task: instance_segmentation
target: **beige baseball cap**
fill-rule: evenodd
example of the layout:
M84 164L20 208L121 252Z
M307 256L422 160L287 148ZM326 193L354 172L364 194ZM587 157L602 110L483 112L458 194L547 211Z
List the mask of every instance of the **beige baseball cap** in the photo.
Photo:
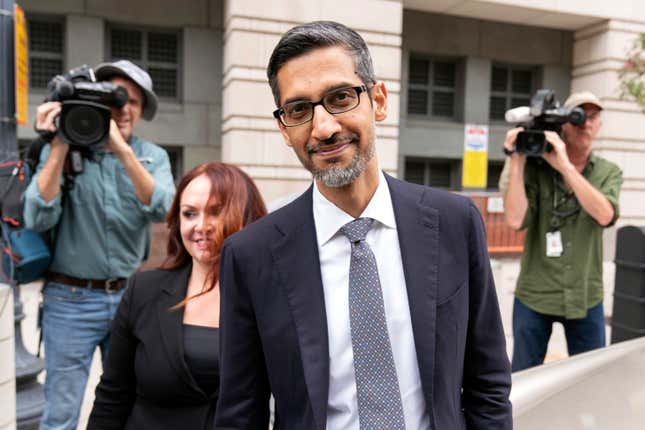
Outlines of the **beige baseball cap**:
M565 102L563 107L567 109L571 109L580 106L584 104L592 104L596 106L600 109L604 109L603 105L599 98L595 95L589 91L583 91L571 94Z

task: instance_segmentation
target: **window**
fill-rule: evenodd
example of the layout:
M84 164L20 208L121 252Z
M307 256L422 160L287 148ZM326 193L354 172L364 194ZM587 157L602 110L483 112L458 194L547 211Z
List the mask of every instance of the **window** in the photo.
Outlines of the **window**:
M405 166L404 179L409 182L440 188L450 189L454 190L460 188L458 181L459 177L460 160L444 159L406 159Z
M537 67L527 66L517 66L494 64L492 68L491 79L491 91L489 107L489 117L493 120L504 120L505 110L520 106L528 106L532 95L537 88L538 84Z
M183 175L183 147L179 146L165 146L164 144L163 149L167 152L169 159L172 174L175 184L179 182Z
M179 32L174 30L150 30L117 26L109 27L108 44L109 60L128 59L148 71L152 79L155 92L159 97L173 99L179 98L179 51L180 41Z
M39 17L28 17L29 61L29 83L31 88L36 89L45 89L48 83L55 75L63 73L64 69L64 52L63 48L64 26L62 19Z
M407 110L408 114L452 119L456 117L457 62L453 60L430 59L421 57L411 56L409 62L408 93Z
M487 174L487 184L486 191L499 191L499 181L504 165L504 161L490 161L490 159L488 163Z

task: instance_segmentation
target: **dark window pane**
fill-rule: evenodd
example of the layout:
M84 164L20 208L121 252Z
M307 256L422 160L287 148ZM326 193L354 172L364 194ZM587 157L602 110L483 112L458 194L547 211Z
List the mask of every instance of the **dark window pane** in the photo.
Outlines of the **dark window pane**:
M430 178L429 185L435 187L446 188L450 188L451 184L451 162L443 162L441 163L431 163L429 166L429 174Z
M512 98L511 101L511 107L509 108L513 108L521 106L530 106L530 99L528 98Z
M168 155L172 174L176 183L183 175L183 148L179 146L164 146L163 148L165 149Z
M408 91L408 114L417 114L424 115L428 113L428 92L424 90L412 90L412 89Z
M29 50L34 51L53 53L63 53L63 24L59 22L41 21L29 21L28 25L29 35Z
M519 93L530 94L532 90L532 75L531 71L525 70L513 70L512 73L512 92Z
M507 91L507 84L508 74L507 69L499 67L493 67L492 71L491 84L491 91L498 91L503 92Z
M434 71L433 82L435 86L454 88L456 79L455 77L456 73L456 67L454 63L440 62L434 62Z
M404 178L406 181L418 184L425 185L425 178L424 174L425 170L425 163L418 161L412 161L406 160L405 167L405 173Z
M29 72L30 80L30 88L46 88L48 83L54 76L63 72L63 63L62 59L53 59L33 58L30 59L30 68Z
M148 33L148 61L154 61L172 63L177 63L177 34L157 33Z
M432 114L435 116L450 117L454 117L454 93L450 92L433 92L432 109Z
M134 30L113 29L111 32L111 57L115 59L119 59L142 60L142 32Z
M487 172L487 190L493 191L499 189L499 180L504 164L499 162L489 162Z
M410 61L409 80L410 84L417 84L424 85L428 83L429 77L428 73L429 69L429 61L427 60L417 59L411 58Z
M504 119L505 113L507 109L506 105L506 101L505 97L499 97L493 96L490 98L489 113L489 117L492 119Z
M148 71L152 79L154 89L157 95L164 97L177 97L177 72L173 69L165 69L150 67Z

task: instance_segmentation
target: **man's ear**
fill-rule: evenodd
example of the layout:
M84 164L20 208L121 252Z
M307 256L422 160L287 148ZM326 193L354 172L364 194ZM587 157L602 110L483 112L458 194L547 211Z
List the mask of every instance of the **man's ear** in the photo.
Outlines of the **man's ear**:
M374 110L375 120L379 122L385 120L387 117L388 110L387 101L387 91L384 82L381 81L376 83L371 90L371 94Z
M283 138L287 146L291 147L293 146L291 142L285 126L281 123L279 119L276 119L277 124L279 128Z

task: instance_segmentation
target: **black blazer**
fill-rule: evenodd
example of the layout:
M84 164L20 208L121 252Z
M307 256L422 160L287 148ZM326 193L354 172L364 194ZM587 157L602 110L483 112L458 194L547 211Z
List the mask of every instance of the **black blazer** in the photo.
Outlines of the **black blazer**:
M183 342L183 308L173 311L168 309L185 298L191 265L174 271L158 270L136 273L129 281L111 327L110 344L102 377L96 389L96 396L87 429L156 429L202 430L211 428L217 399L217 393L204 393L194 380L184 359Z
M274 429L325 430L329 383L329 361L327 322L312 206L312 188L292 203L250 225L226 241L221 258L220 281L221 304L220 323L220 392L214 429L267 429L269 395L275 396L276 422ZM512 429L510 397L511 377L500 313L488 257L483 221L471 200L461 196L400 181L386 175L395 213L422 387L432 429Z

